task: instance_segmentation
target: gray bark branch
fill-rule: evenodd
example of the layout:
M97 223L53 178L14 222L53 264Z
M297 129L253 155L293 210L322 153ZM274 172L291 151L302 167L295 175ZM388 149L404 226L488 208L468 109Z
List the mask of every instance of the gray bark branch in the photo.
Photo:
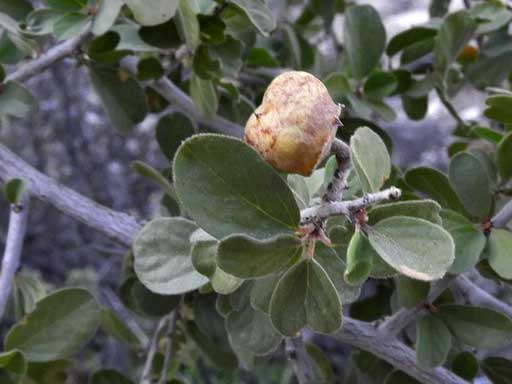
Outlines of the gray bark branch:
M292 366L298 382L300 384L308 384L314 382L314 372L311 360L305 348L302 335L295 338L289 338L285 339L285 349L286 355Z
M416 318L426 310L422 306L412 308L402 308L383 322L381 324L378 329L380 334L385 338L395 337L396 335ZM449 275L433 284L427 298L427 302L431 303L437 299L451 284L456 277L452 275Z
M512 219L512 200L510 200L491 220L492 226L498 228L505 227Z
M23 246L23 242L26 232L29 208L29 200L25 193L20 203L12 206L9 220L9 224L4 253L1 266L0 279L0 320L3 316L10 296L14 276L20 264L21 253Z
M5 182L14 178L19 178L26 181L29 186L28 193L35 197L52 205L64 213L97 230L113 240L130 247L133 240L140 227L135 218L127 214L115 211L103 206L46 176L32 167L0 143L0 180Z
M467 382L448 370L441 367L433 369L425 369L418 366L416 362L416 355L414 351L395 338L389 338L385 337L378 331L374 325L355 320L344 316L344 324L341 330L334 334L334 338L341 342L361 349L370 352L380 358L424 384L467 384Z
M92 37L91 28L92 30L92 24L90 21L85 27L80 34L50 49L45 53L40 56L40 57L25 64L12 73L6 76L4 82L8 82L13 81L22 82L27 80L34 76L39 74L47 69L55 63L70 55L80 47L85 42Z

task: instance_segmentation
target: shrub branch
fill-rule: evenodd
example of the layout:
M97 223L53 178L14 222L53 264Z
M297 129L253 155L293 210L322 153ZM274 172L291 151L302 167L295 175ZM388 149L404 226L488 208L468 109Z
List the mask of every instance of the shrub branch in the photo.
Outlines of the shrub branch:
M25 193L20 203L11 206L8 231L1 268L0 279L0 319L3 317L11 291L14 276L19 266L23 244L27 226L29 207L29 199Z

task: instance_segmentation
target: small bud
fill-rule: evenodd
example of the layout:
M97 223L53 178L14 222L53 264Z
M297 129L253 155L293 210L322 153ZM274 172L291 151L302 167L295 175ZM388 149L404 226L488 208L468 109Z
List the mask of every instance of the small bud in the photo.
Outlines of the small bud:
M339 115L341 111L341 107L335 103L330 96L327 89L321 81L309 73L296 71L291 71L280 75L272 81L264 94L262 103L251 116L246 124L244 138L245 142L255 148L262 156L268 162L278 170L290 173L296 173L306 176L310 176L316 166L329 152L339 124Z

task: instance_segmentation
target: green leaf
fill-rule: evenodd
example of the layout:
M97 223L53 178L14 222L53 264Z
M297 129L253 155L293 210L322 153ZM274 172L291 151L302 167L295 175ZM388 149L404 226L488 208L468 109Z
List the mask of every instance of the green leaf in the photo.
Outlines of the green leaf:
M194 244L191 254L192 258L192 262L196 270L210 279L210 283L214 291L220 294L225 295L229 294L236 290L241 285L243 281L234 276L223 271L217 264L217 259L218 241L214 239L213 240L201 241Z
M194 7L193 1L187 0L177 0L179 3L176 20L176 24L178 29L183 37L189 50L194 51L199 44L200 40L200 28L199 24Z
M283 274L272 274L274 275L269 275L262 278L255 279L252 283L250 295L250 303L252 307L268 314L270 311L270 303L273 292L276 286L282 275Z
M134 265L135 272L142 283L153 292L166 295L175 295L195 290L208 282L207 278L195 271L191 259L191 245L189 239L191 235L197 228L194 223L182 218L157 218L146 224L133 241Z
M211 80L205 80L193 74L190 80L190 95L191 97L203 116L210 117L215 114L218 108L218 98L214 84Z
M40 279L39 279L34 276L22 273L20 273L15 276L13 283L14 287L15 315L17 320L18 320L35 309L38 301L46 296L47 292L46 288Z
M160 62L157 58L153 57L148 57L140 60L137 65L137 78L142 81L153 80L157 80L165 75L165 70Z
M132 164L132 168L138 173L143 176L151 180L155 183L162 188L165 193L175 200L177 200L177 196L174 188L167 178L155 169L149 165L140 161L134 161Z
M386 32L379 14L371 5L356 5L348 8L345 12L345 19L343 33L345 46L344 46L350 67L353 75L358 79L365 77L379 62L382 55L385 49L386 41Z
M116 314L112 311L105 308L101 310L101 327L108 335L112 336L118 340L133 348L137 348L138 349L144 346L139 339ZM148 341L146 337L146 342Z
M184 207L199 226L215 237L222 238L234 233L238 233L261 239L269 238L281 233L293 233L298 226L299 220L299 211L291 191L279 174L252 149L240 140L220 135L208 134L206 135L197 135L185 141L177 152L174 162L174 175L176 191ZM246 171L250 168L250 178Z
M405 275L415 279L429 281L441 278L447 271L453 262L454 258L454 243L449 233L439 226L422 219L400 216L395 216L381 221L368 229L368 236L371 244L380 256L391 266Z
M364 92L366 96L370 99L376 100L380 100L385 97L389 96L397 89L398 83L396 78L393 73L381 71L377 71L370 74L364 85Z
M357 300L361 292L361 287L347 284L343 277L346 268L344 262L334 249L318 242L315 248L314 258L325 271L337 290L339 296L342 304L347 304Z
M110 66L91 65L89 69L91 84L101 100L105 110L113 127L121 132L125 133L129 132L132 128L146 117L148 110L145 93L138 82L131 76L116 67Z
M512 266L511 262L512 238L512 233L504 229L493 229L490 233L487 251L489 264L496 273L503 278L508 279L512 279Z
M427 296L429 292L430 287L429 283L422 281L411 279L405 276L399 276L397 280L396 290L397 294L397 299L400 306L407 308L412 308L416 307L423 302L427 301Z
M234 4L244 11L247 16L254 25L259 31L262 35L267 36L276 28L276 23L270 10L267 6L264 1L244 0L229 0L230 3Z
M512 179L512 131L500 141L498 145L497 154L497 159L498 169L501 176L504 180Z
M467 152L462 152L455 155L450 161L448 172L450 183L468 212L473 215L481 219L487 216L491 208L492 200L491 192L486 169L483 163L476 157L472 154Z
M5 199L11 204L15 204L19 203L25 190L25 184L23 180L15 178L8 181L4 186L4 191L3 189Z
M18 349L12 350L0 353L0 370L5 370L9 372L11 377L14 376L13 383L18 382L21 377L24 376L27 371L27 362L23 354Z
M470 40L477 28L477 24L467 11L462 10L457 12L449 14L444 20L440 28L437 36L435 40L434 55L434 68L444 74L454 61L459 53Z
M218 261L219 265L224 271L240 278L254 278L276 273L297 262L301 256L303 248L300 239L294 236L288 235L281 235L263 240L254 239L248 236L235 234L224 238L220 243L218 250Z
M486 376L491 380L493 384L512 384L512 361L501 357L487 357L481 362L481 367Z
M478 21L478 28L476 32L479 35L492 32L506 25L512 18L512 14L505 5L499 2L490 1L488 2L475 4L470 10L471 15Z
M335 383L335 375L331 363L324 352L319 347L314 344L310 343L306 343L305 348L309 356L314 364L315 372L322 383L327 384L331 384Z
M370 274L373 266L373 254L366 249L369 245L368 241L364 238L364 234L357 228L349 244L347 254L347 262L346 269L344 273L344 278L347 283L351 285L360 285L366 281Z
M185 139L194 134L195 130L193 122L184 114L179 112L176 112L161 118L156 127L156 138L161 150L168 159L172 161L178 148Z
M34 9L28 0L3 0L0 4L0 12L8 15L12 18L18 20L24 18Z
M432 168L422 167L409 169L405 175L405 180L408 185L414 189L424 193L436 201L444 208L452 209L461 213L465 213L465 210L457 195L451 186L446 176L439 171Z
M99 7L95 16L93 20L92 32L97 36L105 34L114 24L124 4L124 0L104 0L99 3Z
M408 375L404 372L403 371L395 370L387 375L385 379L383 384L420 384L420 382Z
M149 26L161 24L167 21L173 17L178 7L178 0L151 0L151 6L148 5L146 0L125 0L126 3L131 10L137 22L143 25Z
M69 375L69 371L73 366L73 362L69 360L54 360L56 361L44 362L40 362L36 363L32 362L29 364L26 379L31 384L34 382L38 384L65 384Z
M486 103L487 107L484 111L484 115L490 119L497 121L501 123L507 124L512 122L512 96L504 95L493 95L486 99Z
M424 368L433 368L442 365L446 360L451 347L451 336L449 331L441 319L428 314L417 321L416 326L416 355L418 364Z
M454 337L463 343L475 348L492 349L501 347L507 345L512 335L512 323L511 319L499 312L483 307L459 305L455 304L444 304L439 306L437 313L444 322Z
M399 33L392 38L387 45L386 52L389 56L393 56L405 48L414 44L420 41L430 39L436 35L437 33L438 26L432 23L431 25L425 25L415 26L408 29Z
M90 19L89 17L80 13L67 13L55 21L53 28L53 32L56 37L60 40L66 40L76 36L80 34L84 29L88 22L89 23Z
M482 231L477 228L468 220L463 216L456 212L448 210L442 210L441 215L443 222L443 226L451 235L455 243L455 260L449 270L450 273L459 274L466 271L477 263L484 248L486 243L486 239Z
M245 64L250 67L268 67L273 68L279 66L279 61L272 55L270 51L263 47L253 47L249 52Z
M407 201L401 201L393 203L388 203L375 206L369 211L368 215L369 217L368 224L372 225L386 218L394 216L403 216L414 217L424 219L433 223L441 225L443 220L440 218L441 207L435 200L409 200Z
M413 97L406 95L401 96L402 105L408 117L412 120L420 120L424 118L427 112L428 108L428 96Z
M478 361L472 353L467 351L465 351L458 354L453 358L451 366L454 373L466 380L470 382L476 377L479 371L479 365Z
M329 334L340 328L342 322L341 313L341 302L335 287L322 267L315 261L304 260L287 271L279 281L272 296L270 307L270 315L272 323L277 330L285 336L294 337L303 327L307 327L316 332Z
M26 18L26 24L25 29L26 33L31 35L40 36L51 34L53 31L53 26L56 20L58 20L62 15L61 13L52 9L48 8L41 8L33 11L28 14Z
M21 118L25 116L34 108L36 104L32 94L19 84L14 82L9 82L1 85L0 100L0 115L6 115Z
M124 305L132 311L141 316L145 317L156 318L164 316L176 307L180 302L181 296L175 295L162 295L154 293L145 287L136 277L133 276L126 279L122 284L119 290L121 299Z
M380 137L368 127L360 127L350 139L350 145L353 163L360 180L365 193L377 192L387 180L391 173L391 161L386 146Z
M282 336L273 328L269 315L252 307L247 303L241 311L233 310L226 319L226 329L228 333L231 344L235 347L248 350L255 355L265 355L271 352L277 348L281 342Z
M333 100L337 102L340 102L345 99L346 95L350 93L351 89L348 80L344 74L339 72L333 72L327 76L323 82L327 88Z
M87 0L46 0L46 3L52 8L61 12L70 12L79 11L84 8L87 4Z
M101 313L98 305L95 299L87 290L75 288L57 290L38 302L35 310L22 321L14 326L8 333L5 339L5 349L18 349L23 352L28 361L43 362L67 357L79 351L94 335L99 325Z
M93 374L90 380L90 384L133 384L133 382L125 376L119 372L115 370L109 369L105 369L97 371Z
M472 128L471 132L479 137L488 141L494 144L497 144L502 140L503 136L501 133L489 128L480 126L479 126Z

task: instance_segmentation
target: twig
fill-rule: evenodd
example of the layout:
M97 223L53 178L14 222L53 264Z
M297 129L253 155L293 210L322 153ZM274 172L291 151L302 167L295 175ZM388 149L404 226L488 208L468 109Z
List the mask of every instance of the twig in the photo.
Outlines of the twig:
M302 337L302 334L298 337L294 338L289 338L285 339L285 349L286 355L288 359L291 363L293 368L299 384L308 384L314 382L314 372L311 360L305 349Z
M471 281L464 275L459 275L454 282L454 286L460 290L463 295L467 297L469 302L475 305L478 305L496 310L512 318L512 308L511 306L496 298L491 295Z
M491 220L491 222L492 226L497 228L504 227L512 220L512 199L506 203L501 209Z
M343 200L342 199L343 192L346 187L346 183L351 162L350 159L350 147L341 140L335 139L332 144L330 152L336 156L337 164L337 168L334 173L332 181L329 184L326 192L322 199L324 203L334 202Z
M114 211L93 201L53 180L32 167L0 143L0 180L6 181L15 178L20 178L26 181L30 186L29 192L32 196L49 203L61 211L95 229L112 239L126 246L130 246L135 234L141 229L134 217L124 213Z
M162 332L165 328L168 323L169 315L168 315L161 318L153 334L150 345L148 350L146 359L141 376L140 384L152 384L152 374L153 360L158 348L159 338Z
M373 325L352 319L348 317L344 317L344 324L341 330L334 334L334 338L341 342L369 352L386 361L398 369L403 371L412 377L425 384L467 384L467 382L448 370L442 367L431 369L422 368L417 365L415 352L397 339L384 337Z
M34 76L39 74L47 69L56 62L70 55L92 36L91 30L92 28L92 24L90 21L83 29L80 34L52 48L37 59L30 61L19 68L14 72L6 76L4 82L14 81L23 82Z
M382 322L378 328L379 333L382 337L387 338L394 337L418 316L425 311L424 305L413 308L402 308L383 322ZM427 303L431 303L434 301L448 288L455 278L455 275L448 275L433 284L427 297Z
M160 376L158 384L163 384L167 383L167 373L169 368L172 355L173 351L172 350L172 335L176 327L178 319L178 307L169 315L168 323L168 327L166 335L167 339L167 342L164 354L164 359Z
M152 88L162 95L167 101L184 112L197 122L210 128L214 131L239 138L243 136L243 127L217 115L207 118L203 116L190 97L166 77L162 77L160 80L145 82L146 85ZM137 61L135 57L127 57L122 62L123 68L132 73L137 73Z
M389 187L391 188L379 192L368 194L360 198L351 201L335 202L320 205L315 207L307 208L301 211L301 223L302 225L314 222L318 220L324 220L332 216L343 215L350 217L353 212L372 204L379 202L398 199L401 195L401 190L395 187Z
M137 338L143 348L147 348L149 341L147 335L123 304L121 302L117 295L113 292L111 288L104 288L101 292L110 305L113 311L123 320L125 324Z
M451 116L456 120L459 125L463 126L467 126L463 119L460 116L453 105L451 103L445 96L443 91L438 87L436 87L436 92L441 102L445 107Z
M19 266L20 262L22 248L27 226L29 207L29 200L25 193L19 204L12 205L10 214L8 231L2 263L0 278L0 319L3 317L11 291L14 276Z

